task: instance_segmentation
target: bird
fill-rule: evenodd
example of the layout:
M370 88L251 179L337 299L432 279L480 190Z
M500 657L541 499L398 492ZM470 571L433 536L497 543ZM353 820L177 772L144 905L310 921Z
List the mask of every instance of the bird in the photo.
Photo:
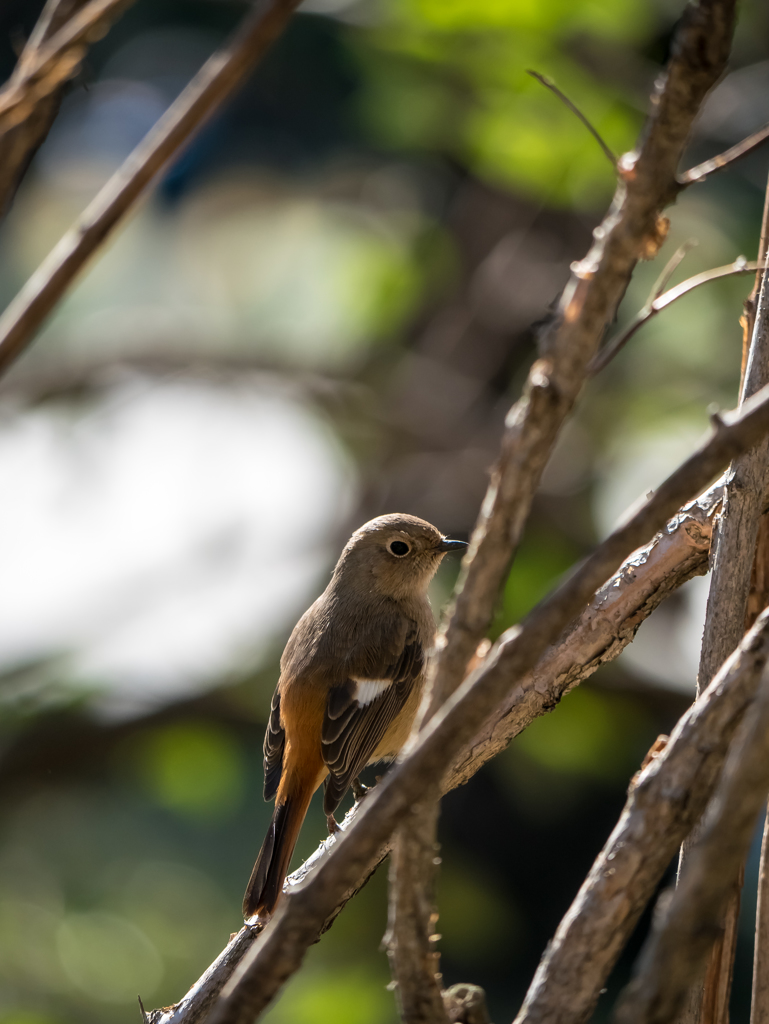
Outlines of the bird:
M264 799L276 798L273 815L243 898L243 916L248 925L269 921L279 900L299 833L314 793L324 783L323 805L330 833L340 830L333 815L351 786L357 800L366 791L357 778L366 765L395 758L408 737L421 700L427 656L434 640L435 624L426 589L446 553L466 549L465 541L450 540L428 522L409 514L388 514L373 519L354 532L341 553L326 590L299 619L281 656L279 681L273 697L264 742Z

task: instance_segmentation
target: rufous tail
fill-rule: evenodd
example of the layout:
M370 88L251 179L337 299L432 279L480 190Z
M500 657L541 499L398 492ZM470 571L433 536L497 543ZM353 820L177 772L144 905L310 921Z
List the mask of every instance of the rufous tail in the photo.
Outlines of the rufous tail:
M311 791L306 795L293 794L280 801L280 794L264 841L253 869L243 900L243 914L246 921L257 915L266 919L271 915L281 895L288 868L312 795Z

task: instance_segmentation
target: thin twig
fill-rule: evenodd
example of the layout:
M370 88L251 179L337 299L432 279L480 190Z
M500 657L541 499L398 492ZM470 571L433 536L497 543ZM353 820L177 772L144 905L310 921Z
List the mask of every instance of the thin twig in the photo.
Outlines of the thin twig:
M751 135L722 153L699 164L689 170L678 175L678 182L682 188L704 180L711 175L735 163L762 145L769 137L769 122Z
M697 239L692 238L683 243L668 261L658 278L649 296L644 308L650 307L654 301L661 296L675 271L690 250L699 244Z
M595 127L583 113L562 91L553 81L546 76L536 71L529 69L527 73L556 95L564 104L580 121L587 129L595 139L616 173L617 165L617 158Z
M457 754L477 734L485 719L507 695L512 683L531 670L547 648L626 556L663 526L687 494L695 493L738 453L753 447L769 429L769 386L736 412L723 415L723 425L647 499L640 509L597 548L568 579L530 613L521 624L505 632L479 668L470 675L425 726L411 749L365 800L360 814L314 873L298 890L287 895L267 928L236 969L210 1019L210 1024L250 1024L271 1001L289 976L295 972L342 895L352 887L430 781L445 778Z
M717 787L701 839L692 850L676 890L663 913L659 913L640 957L633 979L621 996L615 1016L616 1024L672 1024L681 1008L689 985L697 976L719 931L725 906L735 878L746 855L755 829L756 819L769 791L769 680L765 679L750 714L742 724L732 744L722 778ZM757 630L766 633L769 612L764 612L750 635L752 642L758 642Z
M626 328L599 351L592 361L588 369L589 375L594 376L601 372L645 323L676 301L700 286L725 277L749 273L764 268L764 264L757 261L747 261L741 255L731 264L711 269L694 276L675 286L668 291L655 297L643 307Z
M72 229L64 236L21 290L0 319L0 374L21 353L88 259L136 202L146 187L225 99L232 94L283 30L300 0L262 0L245 18L230 44L212 56L150 132L102 189Z
M609 974L683 838L702 813L719 777L731 737L753 700L769 655L769 617L764 616L705 692L682 716L663 751L633 781L621 816L543 955L515 1024L575 1024L589 1019Z

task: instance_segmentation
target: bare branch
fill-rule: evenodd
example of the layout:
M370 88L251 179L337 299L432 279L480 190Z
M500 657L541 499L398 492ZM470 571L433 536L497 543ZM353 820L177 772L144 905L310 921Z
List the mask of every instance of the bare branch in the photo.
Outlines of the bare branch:
M219 105L236 89L282 31L301 0L262 0L244 20L230 44L212 56L88 207L80 219L60 241L11 303L0 319L0 374L21 353L88 259L136 202L146 187Z
M43 94L37 94L27 112L27 116L12 128L5 128L0 135L0 218L7 211L32 158L46 136L58 112L65 82L61 80L57 87L50 83L51 91ZM11 77L0 96L5 95L26 74L26 70L34 64L41 49L65 24L72 14L84 6L87 0L48 0L27 42ZM71 65L69 78L76 73L77 65ZM115 13L111 12L110 17L114 19Z
M712 684L680 720L664 750L650 761L631 786L628 799L618 822L558 928L539 965L515 1024L576 1024L589 1018L610 972L681 841L701 815L714 788L732 736L755 696L762 672L769 657L769 616L764 617L725 665Z
M738 410L724 416L724 427L674 472L628 521L601 544L560 587L534 609L521 624L507 631L488 655L482 667L470 675L426 725L410 750L367 798L356 821L341 838L333 852L298 890L287 895L257 944L247 954L224 989L210 1024L244 1024L251 1021L267 1006L287 978L299 967L306 951L345 892L356 882L430 780L445 778L458 753L476 735L487 717L503 701L513 682L532 669L546 649L628 554L664 524L686 495L696 491L741 450L752 447L769 428L769 386Z
M530 69L526 72L549 90L553 92L587 129L595 139L615 171L617 170L617 158L597 130L583 113L562 91L552 80L536 71Z
M645 305L624 331L602 348L590 363L588 370L589 376L595 376L604 369L642 326L657 314L682 297L700 286L725 277L753 272L764 268L766 264L756 261L747 261L741 255L731 264L705 271L684 281L662 294L658 294ZM678 257L678 263L683 256L682 248L675 254L671 263ZM668 270L667 266L660 279L664 277Z
M641 955L635 975L620 1000L615 1017L617 1024L668 1024L674 1020L684 1000L689 985L695 980L720 929L722 916L733 882L747 853L758 815L769 791L769 681L765 681L751 711L734 741L720 782L717 788L702 838L692 850L675 891L664 913L659 916ZM766 639L769 611L763 613L742 647L751 644L761 645L766 659Z
M717 156L703 162L678 176L679 186L685 187L704 180L711 175L733 164L759 147L769 138L769 122L753 134Z
M595 243L586 258L572 267L572 277L562 295L556 317L542 339L542 357L532 367L521 399L509 412L499 458L463 566L453 613L438 639L426 714L427 718L462 681L469 660L490 624L501 585L506 576L530 507L532 497L562 423L571 410L586 377L587 367L622 297L638 259L651 257L661 245L668 227L660 212L677 194L676 170L695 116L706 93L722 73L729 53L734 17L734 0L704 0L685 9L667 73L658 81L649 120L639 151L622 157L617 191L608 215L594 233Z
M81 9L76 11L55 33L49 41L40 40L40 44L31 48L26 47L11 78L0 94L0 132L8 131L30 116L40 99L55 91L78 71L88 44L102 38L112 22L134 0L90 0Z
M449 1024L440 986L439 955L436 948L433 882L437 867L435 837L439 805L437 787L427 787L419 803L412 805L395 833L390 870L390 897L388 930L382 943L388 954L401 1020L406 1024Z

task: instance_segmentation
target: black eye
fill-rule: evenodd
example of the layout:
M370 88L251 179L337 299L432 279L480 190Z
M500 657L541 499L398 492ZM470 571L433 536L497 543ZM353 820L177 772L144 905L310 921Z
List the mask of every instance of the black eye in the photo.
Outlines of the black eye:
M397 557L402 557L409 553L410 547L408 544L402 541L394 540L388 546L388 550Z

